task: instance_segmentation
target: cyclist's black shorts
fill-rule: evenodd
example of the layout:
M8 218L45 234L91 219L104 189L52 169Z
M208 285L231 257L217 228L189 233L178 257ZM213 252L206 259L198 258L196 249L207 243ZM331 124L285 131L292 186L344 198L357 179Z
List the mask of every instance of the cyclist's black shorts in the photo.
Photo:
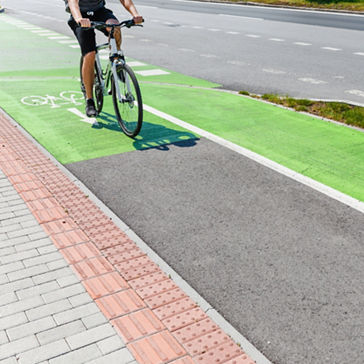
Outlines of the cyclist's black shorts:
M79 26L71 15L68 24L73 31L80 45L82 54L83 56L88 53L96 50L96 40L95 33L94 29L83 28ZM110 19L117 19L111 10L104 7L100 9L93 12L81 12L83 18L88 18L92 21L96 21L105 22ZM107 29L103 29L103 34L108 35Z

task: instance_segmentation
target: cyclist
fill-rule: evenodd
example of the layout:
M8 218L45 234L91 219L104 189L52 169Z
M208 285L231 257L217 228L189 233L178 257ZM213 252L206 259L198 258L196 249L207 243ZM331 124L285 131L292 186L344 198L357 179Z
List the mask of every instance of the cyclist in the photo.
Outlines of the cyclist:
M71 14L68 24L73 31L80 45L81 51L83 57L82 76L86 93L86 116L92 117L97 115L93 98L94 68L96 45L95 33L94 29L90 29L91 25L91 21L97 21L115 24L119 23L113 12L105 7L105 0L65 0L66 7L66 11L70 12ZM143 22L143 18L139 14L134 5L132 0L119 0L125 9L132 15L135 23L138 24ZM118 49L120 50L121 40L121 33L119 28L116 28L114 33ZM108 30L104 30L105 35L108 35Z

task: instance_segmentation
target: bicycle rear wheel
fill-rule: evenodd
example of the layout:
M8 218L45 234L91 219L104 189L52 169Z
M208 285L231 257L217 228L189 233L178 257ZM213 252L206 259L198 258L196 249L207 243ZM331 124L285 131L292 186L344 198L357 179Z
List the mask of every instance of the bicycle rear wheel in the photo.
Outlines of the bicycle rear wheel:
M94 73L95 71L93 90L93 94L95 98L96 110L98 114L101 113L103 105L103 92L101 79L98 71L96 62L95 61ZM83 82L82 71L83 62L83 58L81 55L80 64L80 78L81 90L84 96L84 97L86 101L86 92L85 87Z
M124 64L117 65L116 71L118 76L116 81L112 76L112 96L115 113L119 124L125 134L130 137L135 137L139 133L142 126L143 118L143 107L141 94L138 82L134 73L128 65ZM121 100L119 100L116 83L120 92Z

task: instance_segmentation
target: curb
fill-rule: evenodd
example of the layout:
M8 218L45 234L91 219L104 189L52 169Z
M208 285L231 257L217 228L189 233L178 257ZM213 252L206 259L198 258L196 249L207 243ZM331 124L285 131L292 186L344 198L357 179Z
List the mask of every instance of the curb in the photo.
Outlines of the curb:
M246 1L240 1L234 2L227 0L186 0L184 1L205 2L212 3L233 5L250 6L262 7L273 8L278 8L296 10L320 12L336 13L341 14L353 14L360 15L364 16L364 11L355 11L336 9L319 8L305 7L282 5L269 4Z

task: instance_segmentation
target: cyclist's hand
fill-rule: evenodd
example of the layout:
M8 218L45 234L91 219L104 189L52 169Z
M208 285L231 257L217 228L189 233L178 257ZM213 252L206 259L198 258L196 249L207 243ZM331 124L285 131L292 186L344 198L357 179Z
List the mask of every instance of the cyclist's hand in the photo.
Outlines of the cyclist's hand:
M144 22L144 20L142 16L135 16L137 17L133 17L134 23L136 24L140 24Z
M86 18L79 18L74 20L82 27L89 27L87 28L91 27L91 23L90 19Z

